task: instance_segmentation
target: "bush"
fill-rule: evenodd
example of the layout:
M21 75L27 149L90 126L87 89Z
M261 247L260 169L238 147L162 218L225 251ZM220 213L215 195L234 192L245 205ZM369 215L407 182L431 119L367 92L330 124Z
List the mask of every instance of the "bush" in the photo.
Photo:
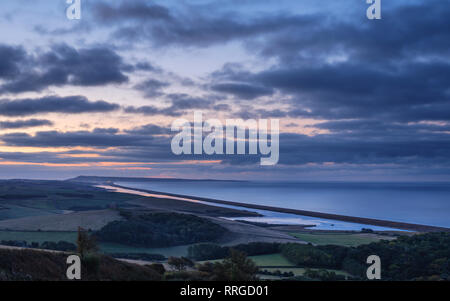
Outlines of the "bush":
M335 265L333 256L323 251L316 247L310 245L294 244L290 243L282 246L281 249L283 256L287 258L291 262L298 266L317 267L334 267Z
M91 253L93 253L99 250L97 245L96 238L88 233L88 232L80 227L78 228L77 245L77 251L83 258L86 254Z
M51 242L47 241L43 243L40 246L41 249L55 250L60 251L75 251L77 248L75 244L63 241L55 242ZM32 246L33 248L33 243Z
M227 257L229 254L229 249L226 247L221 247L220 245L208 243L203 243L201 244L197 244L193 245L188 248L188 257L198 261L207 260L221 259Z
M99 255L90 253L91 254L85 254L82 260L83 267L85 268L88 274L94 275L98 274L100 265L100 261L101 259Z
M270 254L274 254L279 252L280 250L280 245L281 244L277 243L253 242L252 243L244 244L233 246L233 249L235 249L245 253L249 256L253 256Z
M158 263L154 263L154 264L149 265L145 265L148 267L160 274L163 275L166 271L163 264Z
M247 258L246 254L242 252L232 249L230 249L230 256L223 261L224 262L206 263L198 266L198 270L206 275L208 275L206 280L221 281L248 281L257 280L256 276L258 269L255 263L251 259Z
M188 247L188 256L193 259L198 261L207 260L221 259L229 256L231 247L227 247L222 247L216 244L206 243L198 244ZM280 250L280 243L271 243L255 242L253 243L236 245L231 248L243 252L249 256L261 255L278 253Z

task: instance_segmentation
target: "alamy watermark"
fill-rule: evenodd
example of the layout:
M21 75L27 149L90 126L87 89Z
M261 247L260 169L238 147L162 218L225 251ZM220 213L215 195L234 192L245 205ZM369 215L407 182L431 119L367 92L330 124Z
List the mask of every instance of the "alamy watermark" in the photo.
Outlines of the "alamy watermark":
M377 19L377 20L381 19L381 0L366 0L366 3L371 5L367 8L366 14L367 18L371 20Z
M81 18L81 0L65 0L68 5L66 9L66 13L67 19L72 20L80 20ZM366 13L367 18L371 20L376 19L381 19L381 0L366 0L366 3L371 5L367 8Z
M72 20L80 20L81 18L81 0L66 0L66 2L69 6L66 9L66 15L67 19Z
M176 155L206 155L261 155L260 162L261 165L276 165L279 160L279 119L273 119L269 120L265 119L256 120L251 118L245 121L241 119L227 119L224 126L220 120L216 119L209 119L203 122L203 116L202 112L196 111L194 114L194 121L192 125L188 120L180 118L175 120L172 124L171 130L179 133L174 136L171 143L171 150Z
M369 280L380 280L381 278L381 260L379 256L375 255L371 255L367 258L366 263L370 265L366 271L366 275Z
M66 272L66 276L68 280L80 280L81 278L81 260L79 256L77 255L71 255L67 258L66 262L69 266Z

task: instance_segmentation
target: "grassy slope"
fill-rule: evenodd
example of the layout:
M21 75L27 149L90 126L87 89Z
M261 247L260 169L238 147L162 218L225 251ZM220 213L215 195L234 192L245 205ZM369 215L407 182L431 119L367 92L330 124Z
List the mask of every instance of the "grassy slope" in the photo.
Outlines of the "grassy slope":
M251 259L255 262L257 266L267 266L286 267L291 267L295 266L284 257L280 254L267 254L269 255L249 256L250 260Z
M35 242L42 243L46 241L55 242L64 241L74 243L76 242L77 232L72 232L64 231L60 232L52 231L0 231L0 241L5 240L12 240L25 241L30 244L30 243ZM137 253L160 254L167 256L175 256L179 257L183 256L187 256L187 250L190 245L186 245L164 248L140 248L111 243L99 243L100 251L106 253Z
M109 205L114 204L119 205L128 200L134 199L134 196L110 192L87 185L57 181L32 181L10 180L8 181L0 181L0 207L9 209L0 211L0 219L6 219L49 214L61 213L61 210L73 210L77 207L83 207L97 209L105 208Z
M300 267L296 267L290 262L281 254L270 254L268 255L252 256L248 257L251 258L261 270L265 270L270 272L274 272L279 271L283 273L288 272L292 272L296 276L303 276L307 269ZM338 275L351 276L347 272L338 270L326 269L327 271L334 272ZM273 280L282 278L282 277L266 275L259 275L263 279L273 279ZM319 269L309 268L312 270L321 270Z
M0 249L0 280L43 280L48 281L67 280L66 275L67 266L66 261L68 254L60 253L54 253L30 250L12 250ZM115 260L109 257L101 256L99 260L98 270L91 270L82 264L81 272L82 280L112 280L117 281L138 280L160 280L161 276L151 268L144 266L139 266Z
M107 209L102 210L86 211L75 212L66 214L58 214L35 216L30 216L22 218L18 218L5 220L0 220L0 230L27 231L77 231L78 227L82 227L86 229L99 230L110 222L123 219L117 210Z
M49 232L43 231L41 232L37 231L33 232L27 231L0 231L0 240L13 240L26 241L27 243L36 242L41 243L47 241L56 242L61 241L65 241L75 243L77 236L77 232Z
M157 254L161 254L167 257L174 256L178 257L187 256L188 252L188 247L191 245L185 245L163 248L140 248L123 245L119 244L109 243L99 243L100 248L102 252L109 253L140 253Z

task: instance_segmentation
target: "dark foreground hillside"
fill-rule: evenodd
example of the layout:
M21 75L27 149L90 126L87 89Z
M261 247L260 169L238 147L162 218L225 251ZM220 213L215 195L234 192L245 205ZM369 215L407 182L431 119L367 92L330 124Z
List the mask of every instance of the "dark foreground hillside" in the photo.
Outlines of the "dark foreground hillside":
M56 281L67 280L66 275L67 266L66 261L68 254L62 253L43 252L32 250L0 249L0 281ZM99 256L82 263L81 276L82 280L122 281L149 281L161 280L162 275L150 267L146 266L140 266L122 262L106 256Z

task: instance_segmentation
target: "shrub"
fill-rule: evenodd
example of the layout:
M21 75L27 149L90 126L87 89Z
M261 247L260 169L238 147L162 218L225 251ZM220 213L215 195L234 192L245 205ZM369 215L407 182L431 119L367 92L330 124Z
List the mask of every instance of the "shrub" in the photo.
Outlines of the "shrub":
M147 267L148 267L160 274L163 275L166 271L166 269L165 269L163 264L157 263L153 263L155 264L147 265Z
M94 275L98 274L100 265L100 261L101 259L99 255L90 253L89 254L85 254L82 260L82 263L88 274Z
M283 256L296 265L300 266L315 267L334 267L335 263L334 262L333 256L323 251L316 247L310 245L294 244L290 243L282 246L281 249Z

